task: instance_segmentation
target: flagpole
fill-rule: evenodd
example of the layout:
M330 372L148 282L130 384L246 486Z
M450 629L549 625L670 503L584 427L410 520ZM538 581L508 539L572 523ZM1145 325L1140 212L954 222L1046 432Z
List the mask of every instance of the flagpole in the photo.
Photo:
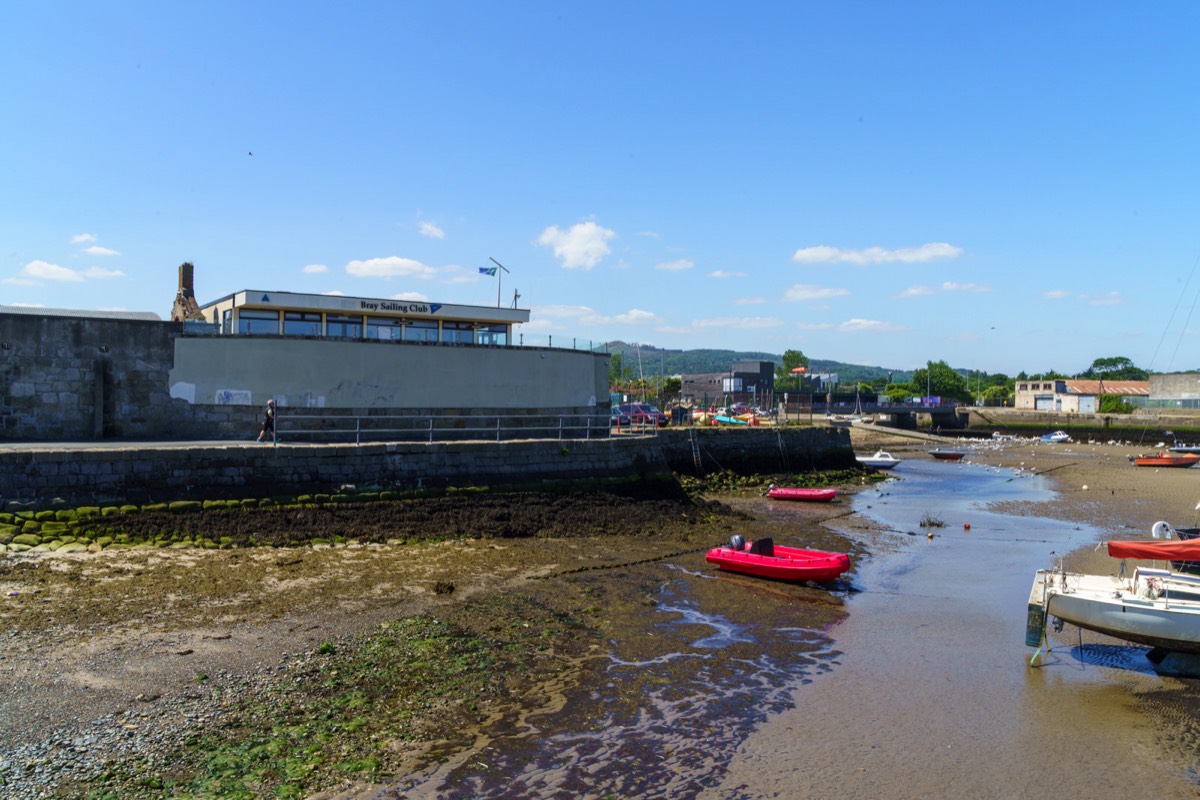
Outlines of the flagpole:
M510 272L506 268L493 258L489 256L489 260L496 264L499 270L496 274L498 279L497 292L497 307L500 308L501 296L502 272Z

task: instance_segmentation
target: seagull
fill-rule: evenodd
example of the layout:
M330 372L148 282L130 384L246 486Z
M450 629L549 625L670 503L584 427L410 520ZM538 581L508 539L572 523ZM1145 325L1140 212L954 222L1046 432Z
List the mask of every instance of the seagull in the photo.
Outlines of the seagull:
M252 151L248 151L248 155L251 156L253 156L253 152Z

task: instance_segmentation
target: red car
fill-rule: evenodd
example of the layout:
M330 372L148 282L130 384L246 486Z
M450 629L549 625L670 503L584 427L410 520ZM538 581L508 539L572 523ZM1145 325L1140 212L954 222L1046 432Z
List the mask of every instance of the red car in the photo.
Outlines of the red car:
M661 427L669 424L669 417L653 405L641 403L623 404L618 407L621 412L629 417L634 424L651 424Z

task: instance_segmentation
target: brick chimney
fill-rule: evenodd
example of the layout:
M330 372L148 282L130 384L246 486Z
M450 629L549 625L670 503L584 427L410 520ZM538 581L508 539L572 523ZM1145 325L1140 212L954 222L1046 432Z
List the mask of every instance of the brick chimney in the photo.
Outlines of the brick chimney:
M178 278L179 284L171 316L172 320L177 322L193 320L204 320L197 303L194 292L194 265L189 262L185 262L178 267Z

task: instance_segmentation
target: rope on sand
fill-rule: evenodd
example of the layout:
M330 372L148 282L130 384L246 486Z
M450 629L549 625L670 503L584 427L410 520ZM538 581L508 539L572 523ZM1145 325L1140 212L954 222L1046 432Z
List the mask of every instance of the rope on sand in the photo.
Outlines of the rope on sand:
M1050 473L1059 469L1075 465L1078 462L1068 462L1068 463L1049 468L1044 470L1031 472L1034 475L1042 475Z
M648 557L643 559L610 564L592 565L573 568L543 575L533 576L529 579L538 580L549 579L565 575L597 570L605 570L623 568L666 560L699 552L706 552L711 549L711 545L697 548Z

